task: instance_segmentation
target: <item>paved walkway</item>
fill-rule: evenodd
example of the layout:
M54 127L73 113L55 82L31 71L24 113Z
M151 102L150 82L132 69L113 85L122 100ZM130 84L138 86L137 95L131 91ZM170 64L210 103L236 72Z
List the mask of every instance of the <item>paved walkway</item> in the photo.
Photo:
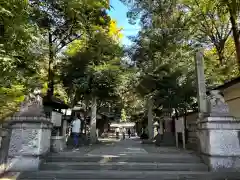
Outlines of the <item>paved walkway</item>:
M140 156L139 155L149 154L148 153L142 146L141 143L142 142L137 139L127 139L119 141L115 141L110 139L109 141L104 141L104 145L91 151L86 154L89 156L124 156L128 155L132 156L136 155Z
M156 155L169 153L174 154L186 154L195 156L196 153L193 151L186 150L174 147L158 147L153 144L142 144L140 139L138 138L134 138L122 140L118 140L109 138L110 139L101 139L102 143L94 147L94 145L91 149L84 153L85 155L92 156L127 156Z
M81 147L79 151L73 151L69 150L64 152L51 154L42 165L39 171L21 173L19 178L23 180L28 179L38 180L42 179L49 180L56 179L54 180L70 179L75 180L80 179L99 180L97 179L115 180L124 179L128 180L132 179L153 180L179 179L218 180L223 179L226 177L236 177L236 174L216 173L208 172L207 166L201 162L200 158L197 157L190 151L181 150L174 147L157 147L154 145L146 144L141 144L140 139L130 139L123 140L109 139L101 139L102 142L98 144L86 147L86 146Z

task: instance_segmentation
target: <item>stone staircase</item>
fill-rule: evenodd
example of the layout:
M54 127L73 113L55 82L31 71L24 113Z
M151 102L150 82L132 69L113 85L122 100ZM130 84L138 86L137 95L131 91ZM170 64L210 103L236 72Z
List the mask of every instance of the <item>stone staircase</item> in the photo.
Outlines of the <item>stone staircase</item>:
M95 180L99 179L112 180L118 180L122 179L127 180L140 179L147 180L161 180L194 179L208 180L216 179L220 180L230 176L237 177L230 173L231 174L224 173L224 178L222 174L208 172L207 166L201 162L200 158L192 154L185 153L173 154L172 153L139 155L103 156L98 155L90 156L75 154L71 152L68 153L50 154L42 164L39 171L22 173L18 179L25 180L36 180L40 179L49 180L71 180L82 179Z

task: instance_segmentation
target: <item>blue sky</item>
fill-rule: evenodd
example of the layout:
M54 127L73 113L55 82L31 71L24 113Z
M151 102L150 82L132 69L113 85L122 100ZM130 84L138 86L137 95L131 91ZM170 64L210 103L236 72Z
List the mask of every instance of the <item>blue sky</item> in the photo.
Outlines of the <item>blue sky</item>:
M110 0L110 3L112 7L110 11L109 12L109 16L110 14L111 18L117 21L118 27L122 27L123 29L122 34L123 32L124 38L122 39L122 43L125 45L130 45L131 43L127 36L132 36L137 34L140 27L138 24L134 25L129 24L128 21L126 14L128 10L128 9L124 4L119 1L121 0Z

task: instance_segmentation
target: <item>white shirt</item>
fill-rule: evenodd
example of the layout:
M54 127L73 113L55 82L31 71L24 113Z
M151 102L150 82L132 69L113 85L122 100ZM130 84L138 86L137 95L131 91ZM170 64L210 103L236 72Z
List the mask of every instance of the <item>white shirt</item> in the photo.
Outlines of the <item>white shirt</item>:
M80 119L75 119L72 123L72 132L75 133L80 133L81 126L81 122Z
M120 132L120 129L118 128L116 128L116 132Z

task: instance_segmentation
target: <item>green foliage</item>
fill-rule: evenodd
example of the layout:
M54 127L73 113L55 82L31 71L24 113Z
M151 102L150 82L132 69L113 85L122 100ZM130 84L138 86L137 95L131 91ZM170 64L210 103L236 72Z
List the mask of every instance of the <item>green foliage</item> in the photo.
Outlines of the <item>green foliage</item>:
M81 40L71 43L66 51L66 60L62 64L62 79L65 87L72 93L76 94L76 102L83 98L86 98L86 96L96 96L99 100L103 100L111 99L116 97L116 89L120 81L119 76L122 71L120 60L123 51L116 40L110 36L110 34L102 27L93 27L99 30L91 33L91 39L87 36Z
M121 112L121 122L126 122L127 120L126 112L125 109L122 109Z
M57 54L69 43L79 38L88 37L87 30L100 24L103 27L109 27L110 19L103 8L108 8L107 1L84 0L82 1L52 1L30 0L22 1L14 0L10 1L4 0L0 2L0 28L1 32L0 37L0 66L1 70L0 75L0 83L1 87L0 92L0 105L3 111L0 112L2 118L7 112L12 112L16 110L23 96L31 91L35 86L43 85L43 93L47 92L48 72L50 42L46 35L48 31L52 38L51 44L52 42L53 57L50 61L54 60L53 62L55 70L54 74L55 94L66 100L67 98L65 89L62 85L58 77L59 73L58 64L59 60Z
M124 109L123 116L139 113L144 109L145 99L151 96L154 100L155 108L161 111L165 109L174 109L179 112L195 108L196 96L194 65L194 52L200 46L206 47L205 54L206 79L209 86L223 83L226 79L230 79L240 74L236 64L240 65L240 36L239 29L240 5L238 0L183 0L161 1L137 0L130 1L122 0L130 9L128 16L131 23L135 23L139 17L142 28L137 37L133 38L134 44L129 50L127 61L123 57L123 49L119 44L122 36L121 29L117 27L116 21L110 19L106 11L109 7L108 0L99 1L93 0L44 0L10 0L2 0L0 4L0 28L1 32L0 37L0 95L1 117L16 110L23 97L36 86L43 85L43 92L46 93L50 79L54 81L55 95L69 101L73 104L80 100L88 101L91 96L97 96L100 105L119 112ZM50 70L55 71L49 79L49 61L50 63Z
M130 56L137 66L139 75L138 80L139 78L135 91L137 92L146 100L151 96L154 100L155 108L162 110L170 110L177 109L177 111L183 111L186 109L193 109L196 101L195 96L196 96L195 83L193 53L190 52L194 50L187 42L190 35L188 32L188 19L182 11L178 11L177 6L174 2L169 1L159 2L152 6L146 2L136 0L133 4L131 14L134 19L137 15L141 15L141 21L142 29L139 34L134 40L135 44L130 51L133 52ZM134 11L137 9L138 12Z
M236 21L239 16L239 4L234 1L188 0L158 1L148 1L132 0L134 1L121 0L131 9L128 13L129 20L133 23L139 18L142 28L137 37L133 39L135 43L129 51L131 58L137 67L139 76L136 90L142 97L146 99L151 96L155 101L155 107L160 110L167 109L185 112L187 110L196 109L196 82L194 61L195 51L201 46L206 47L205 56L206 75L208 86L210 86L223 83L226 79L230 79L239 75L236 58L238 51L236 44L236 36L231 37L231 32L234 32L233 23L231 19L233 13ZM235 3L238 10L231 14L234 8L231 5Z

